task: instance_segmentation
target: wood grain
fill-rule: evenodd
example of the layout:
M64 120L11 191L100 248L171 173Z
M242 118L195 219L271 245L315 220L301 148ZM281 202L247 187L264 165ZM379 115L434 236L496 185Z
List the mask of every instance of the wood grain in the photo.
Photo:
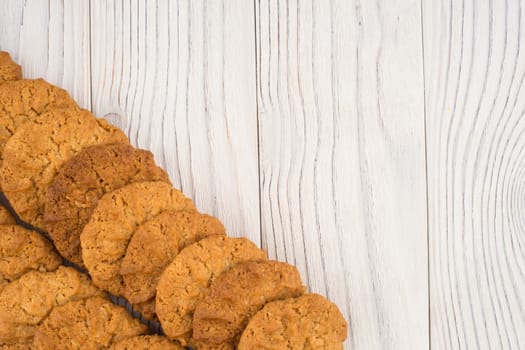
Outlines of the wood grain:
M525 349L525 215L525 115L524 0L451 1L409 0L382 1L306 0L212 1L124 0L118 1L0 0L0 49L9 51L23 66L26 77L43 77L67 89L82 104L126 130L135 145L153 150L159 164L168 169L174 183L194 198L201 210L217 215L234 235L248 237L264 246L272 257L296 264L309 287L336 302L350 321L352 335L345 348L440 349L472 348ZM427 248L426 175L428 179L428 244Z
M262 0L257 2L257 66L261 169L261 196L263 245L273 257L296 264L312 290L324 294L337 303L350 321L352 335L345 347L360 349L428 349L426 200L423 78L420 9L419 1L402 0L389 2L341 1L288 1Z
M218 216L224 223L230 235L245 236L260 244L257 126L255 87L254 3L243 1L110 1L92 0L91 5L91 29L93 108L96 114L107 117L127 132L133 145L153 151L157 162L168 171L174 184L194 199L199 210Z
M423 6L428 163L429 199L431 344L434 349L525 349L525 215L525 173L525 88L524 29L525 7L523 1L448 1L437 2L425 0Z
M25 1L8 0L0 2L0 49L8 51L23 66L23 77L28 78L42 77L54 84L66 89L82 107L90 109L91 105L90 62L90 47L89 2L80 0L68 1L52 0L48 1L30 0Z

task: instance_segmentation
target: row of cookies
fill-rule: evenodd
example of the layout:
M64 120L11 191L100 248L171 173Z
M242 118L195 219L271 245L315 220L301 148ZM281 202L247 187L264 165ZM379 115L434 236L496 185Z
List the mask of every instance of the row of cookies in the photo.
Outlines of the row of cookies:
M67 153L48 152L54 143L60 147L65 147L60 142L60 136L67 139L67 132L72 131L72 137L79 128L74 125L68 129L64 122L71 122L71 115L82 114L82 118L77 118L81 127L85 125L82 121L94 121L87 111L80 111L76 104L65 91L42 80L19 80L21 73L2 79L0 90L1 121L5 127L1 140L2 151L10 139L37 149L33 152L25 152L25 156L31 153L36 157L28 160L22 160L18 164L30 164L29 170L19 165L18 170L26 171L38 182L36 192L32 187L28 190L23 188L11 198L17 211L24 220L34 225L41 225L26 215L42 212L38 202L46 181L54 177L39 174L42 170L42 159L46 167L45 172L59 167L62 160L67 158ZM50 244L41 236L35 232L24 230L21 226L3 225L2 227L7 233L1 236L3 247L2 252L2 286L11 284L3 293L3 300L10 300L9 296L20 289L20 283L31 279L29 275L20 280L14 281L28 270L35 269L40 273L56 269L61 260L56 253L50 251ZM20 304L6 303L10 311L1 313L0 332L5 336L0 338L0 345L12 347L27 347L32 343L33 330L24 336L17 335L16 325L21 325L24 329L36 327L45 318L39 317L35 319L31 312L35 310L39 316L42 312L42 305L36 305L28 311L23 306L36 296L56 299L56 292L39 289L20 294ZM143 166L146 179L161 180L167 181L167 175L154 165L151 153L143 151L136 151L128 144L120 143L115 151L125 156L133 153L138 162ZM65 127L63 134L55 133L56 129L39 130L37 125L46 126L56 115L67 116L58 120L58 129ZM6 53L1 54L0 72L9 71L6 67L14 64ZM17 199L25 197L36 199L25 208L18 205ZM29 327L26 321L12 316L17 313L28 314L33 327ZM15 221L5 209L2 223L7 224ZM44 338L40 335L30 347L50 348L39 346ZM128 173L134 172L135 179L139 180L142 171L128 170ZM68 144L63 150L75 152L78 142L68 149ZM50 323L54 311L44 307L46 316L51 310ZM39 120L38 116L48 114L47 119ZM135 345L140 345L141 339L134 340ZM81 308L92 303L76 305ZM57 308L58 315L64 312ZM33 126L24 127L25 122ZM102 332L105 338L110 334ZM86 194L85 199L89 198L91 194ZM16 156L15 152L11 152L11 156ZM4 186L9 192L9 185ZM121 136L120 141L127 140ZM96 140L100 135L94 135ZM83 332L74 332L78 335ZM10 161L5 160L4 165ZM31 166L32 161L36 166ZM127 160L132 161L129 156Z
M318 342L312 348L336 349L346 337L346 323L335 306L322 297L311 294L301 297L305 290L296 267L284 263L267 260L265 253L247 239L226 237L222 226L216 219L196 212L192 202L180 192L163 181L133 183L107 193L99 199L80 235L83 261L96 285L114 295L126 297L146 318L154 319L156 313L167 337L200 349L217 349L252 348L253 342L264 342L269 333L243 332L251 317L267 304L271 311L273 301L302 297L290 304L290 312L295 312L301 304L306 312L295 315L297 321L311 318L311 323L302 321L300 331L280 335L289 342L303 344L305 336L310 336ZM284 326L277 333L289 332L294 327ZM322 323L318 320L324 315L328 315ZM259 329L258 325L247 329ZM254 319L254 326L260 322Z
M147 330L137 319L133 319L127 310L112 303L102 291L95 287L87 276L70 267L62 266L62 259L47 239L37 232L15 225L0 225L0 349L97 349L112 346L116 349L126 349L131 341L135 349L183 349L175 343L169 342L165 337L139 336Z
M94 286L88 276L70 267L63 266L61 258L47 239L38 233L15 225L0 225L0 276L2 283L0 287L0 349L99 349L104 348L127 349L130 343L136 349L183 349L178 345L161 336L146 336L147 327L132 317L126 309L112 303L104 292Z
M129 184L100 196L80 235L82 260L96 285L114 295L124 297L148 319L159 319L165 334L170 338L199 349L234 349L241 345L240 338L251 317L269 302L301 297L305 290L296 268L287 264L268 260L265 253L246 238L226 238L224 227L217 219L197 212L192 201L163 181L147 181ZM346 336L346 323L335 306L318 295L308 295L296 301L308 312L295 316L296 320L312 318L311 324L303 322L301 332L281 336L292 344L294 340L303 345L305 335L317 339L314 348L338 348ZM254 336L245 335L246 350L255 342L259 342L261 333L254 332ZM327 312L329 316L320 326L317 318L323 315L312 311L316 306ZM282 326L281 333L294 327ZM92 147L85 152L92 152Z
M148 181L132 183L102 195L96 202L88 222L82 229L81 237L83 262L89 271L96 285L114 295L126 297L146 318L154 319L157 311L165 333L185 345L193 345L200 349L235 346L248 319L267 302L300 296L305 290L295 266L266 260L265 253L245 238L227 238L224 234L224 227L217 219L197 212L192 202L179 191L162 181ZM329 322L330 328L323 330L328 339L336 339L339 345L346 334L345 322L336 318L340 323ZM88 148L72 159L70 164L78 164L78 159L90 159L88 168L84 163L81 169L101 168L92 160L101 158L84 156L99 150L99 146ZM225 310L227 305L230 313L222 315L222 328L216 323L220 315L209 310ZM215 300L213 290L231 293ZM97 177L89 183L97 184L108 182L105 177ZM67 162L55 179L62 179L62 174L70 168ZM216 286L207 291L218 275ZM82 187L82 182L78 180L76 188ZM70 172L67 178L74 179L74 174ZM210 320L216 324L210 328ZM230 283L225 289L223 283ZM53 205L61 201L53 200Z
M246 239L226 237L222 224L215 218L199 213L191 200L172 187L165 172L155 165L151 153L133 148L119 130L79 109L65 92L42 81L26 81L0 84L0 100L12 125L3 145L3 161L0 170L0 185L16 211L24 221L47 231L59 252L70 261L87 268L96 286L114 295L124 297L149 320L159 319L167 336L185 345L191 345L201 349L258 348L268 339L280 338L289 343L304 344L307 337L311 348L339 348L346 335L346 323L335 306L316 294L303 294L305 290L295 266L267 260L264 252ZM62 306L56 310L85 310L97 302L76 301L75 305ZM59 311L61 322L76 324L65 316L79 313ZM280 327L264 328L269 319L282 323ZM51 89L65 93L61 98L49 98ZM295 327L288 324L290 319L301 320ZM56 334L50 325L48 334ZM46 87L35 88L36 83ZM88 317L89 311L80 313ZM281 313L289 308L289 314Z
M89 277L70 267L62 266L63 260L49 240L39 233L14 224L17 220L2 206L0 216L0 349L95 349L104 348L125 349L182 349L178 345L160 336L145 336L147 328L127 312L124 308L113 304L105 293L93 285ZM123 134L93 117L86 111L81 110L65 91L42 80L21 80L21 68L12 61L7 53L0 52L0 122L3 126L0 135L0 154L4 155L4 151L9 140L14 140L26 148L34 147L35 151L31 159L21 159L16 167L10 168L30 174L31 186L37 185L33 193L22 187L22 194L13 201L25 197L34 199L26 204L29 213L39 213L43 209L38 205L46 181L54 178L53 173L67 157L79 151L85 143L97 145L112 141L110 134L115 134L118 141L128 141ZM136 151L141 155L146 167L152 165L153 178L167 180L167 175L153 164L152 153ZM77 127L71 127L75 122L87 127L86 134L65 146L60 140L68 140L65 132L72 131L71 137L82 131ZM24 207L16 206L17 213L24 213L24 219L37 226L38 222L25 217ZM59 122L52 131L45 127L56 116ZM134 150L129 144L123 143L119 146L130 152ZM7 160L2 157L3 165L17 152L8 153ZM100 131L94 124L109 132ZM51 151L51 144L59 148ZM31 153L26 150L22 157ZM47 116L39 120L40 115ZM62 127L67 128L60 133Z

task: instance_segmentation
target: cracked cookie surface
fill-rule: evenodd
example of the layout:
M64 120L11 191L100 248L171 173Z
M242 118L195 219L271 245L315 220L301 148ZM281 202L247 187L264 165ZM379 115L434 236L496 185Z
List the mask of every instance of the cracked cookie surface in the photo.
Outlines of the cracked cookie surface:
M328 350L343 349L343 343L347 336L347 324L337 306L320 295L311 293L297 298L288 299L281 301L269 302L261 311L257 312L249 322L240 339L238 350L266 349L285 349Z
M78 300L97 295L102 295L101 291L93 285L87 276L70 267L61 266L54 272L29 271L18 279L6 285L0 293L0 345L7 344L13 344L30 341L33 337L37 326L44 320L54 307L64 304L71 300Z
M38 350L52 349L57 350L89 350L108 349L113 344L129 337L144 334L148 328L138 320L132 317L125 308L116 305L105 298L96 296L81 300L71 301L61 306L55 307L44 321L37 327L34 338L33 349Z
M0 85L0 163L3 158L3 150L8 139L15 133L19 126L52 108L70 107L74 108L78 107L76 103L65 90L48 83L44 79L27 80L10 79L16 81L7 81ZM2 206L0 209L0 224L12 224L16 222L7 209ZM0 62L11 58L7 55L0 53ZM0 83L2 74L2 63L0 63Z
M32 270L44 271L55 271L63 261L55 250L50 242L37 232L29 230L21 226L13 225L0 225L0 290L9 283L17 279L25 273Z
M99 144L124 143L128 142L125 134L117 128L110 125L104 120L96 118L88 111L75 108L64 108L62 109L53 109L30 120L21 125L5 145L3 153L3 161L0 170L0 183L5 195L9 200L14 209L23 220L37 227L42 228L45 196L48 186L56 174L58 169L68 160L86 147Z
M193 313L198 302L202 300L213 280L223 272L228 270L236 264L247 261L266 260L266 254L253 243L244 238L231 238L224 236L214 236L201 240L186 247L177 255L172 263L165 270L158 281L156 299L156 312L165 333L168 337L179 341L183 345L191 344Z
M125 144L99 145L87 147L64 164L59 170L47 189L44 208L44 227L52 238L59 252L67 259L81 266L83 265L80 247L80 235L99 199L105 194L131 183L147 181L163 181L170 184L169 178L165 171L156 166L152 153L148 151L137 149L127 143Z
M188 245L206 237L216 235L225 235L225 228L219 220L211 216L192 210L182 211L165 211L139 226L130 241L120 269L125 285L125 296L132 304L137 305L143 316L150 319L154 316L150 313L155 310L154 303L156 287L161 274L164 270L180 251Z
M297 268L286 263L268 260L259 262L251 261L238 264L231 269L219 275L213 282L202 300L197 304L193 318L193 332L194 344L198 350L218 349L225 350L232 350L236 348L241 334L251 317L267 303L272 301L301 296L306 288L302 284Z
M23 79L25 80L11 81L0 85L0 161L2 157L3 150L8 139L16 132L20 125L42 114L51 109L58 108L79 108L77 104L65 90L51 84L42 79Z
M120 272L120 267L130 241L138 226L166 210L195 210L193 202L178 190L163 182L156 181L154 182L142 182L130 184L103 195L98 202L89 221L84 228L81 234L82 257L85 265L89 271L95 285L117 296L123 296L125 291L124 281Z

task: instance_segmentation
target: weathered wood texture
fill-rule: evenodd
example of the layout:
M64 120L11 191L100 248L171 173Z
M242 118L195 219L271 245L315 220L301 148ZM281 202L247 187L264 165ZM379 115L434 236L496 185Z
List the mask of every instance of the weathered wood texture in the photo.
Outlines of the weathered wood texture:
M151 150L159 164L169 171L174 185L195 199L198 209L218 216L225 224L229 233L235 236L246 236L260 244L257 129L255 86L255 60L253 4L245 1L106 1L92 0L91 5L91 44L93 111L100 116L105 116L126 131L134 145Z
M376 1L312 0L200 1L65 1L9 0L0 2L0 49L7 50L23 65L25 77L43 77L67 89L85 107L123 128L136 146L152 150L159 164L168 170L175 185L195 199L200 210L217 215L234 236L247 236L267 249L271 257L295 263L312 290L329 296L350 320L351 337L345 348L366 349L453 349L472 348L517 349L525 347L525 283L523 250L525 194L525 103L524 14L523 0L488 1L416 0Z
M261 197L263 244L275 258L295 263L313 290L327 295L339 305L351 321L352 343L356 349L420 349L428 347L426 215L423 90L423 76L419 1L404 1L375 3L338 1L314 1L261 1L257 3L258 95L261 166Z
M9 52L23 67L25 78L45 77L50 82L68 90L81 107L91 109L90 34L89 11L89 1L62 1L58 0L42 1L29 1L7 0L0 2L0 48Z
M525 251L524 247L525 231L525 165L525 90L523 86L525 75L525 62L523 51L525 44L524 26L525 8L523 1L425 1L423 3L429 200L431 346L436 349L525 349Z

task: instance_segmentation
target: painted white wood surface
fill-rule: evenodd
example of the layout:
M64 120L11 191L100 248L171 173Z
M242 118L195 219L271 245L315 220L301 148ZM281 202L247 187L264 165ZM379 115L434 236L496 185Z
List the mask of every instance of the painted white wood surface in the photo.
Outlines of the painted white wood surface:
M153 150L157 161L169 171L174 183L195 199L200 209L219 216L232 234L247 236L267 249L272 257L296 264L312 290L328 295L350 319L351 337L344 348L351 349L516 349L525 348L525 259L523 253L525 229L525 110L524 7L523 0L488 1L418 0L374 1L265 0L247 1L70 1L8 0L0 2L0 49L9 51L23 66L25 77L41 76L69 90L79 103L125 129L135 145Z
M50 82L68 90L82 108L91 109L90 36L89 9L89 1L63 1L59 0L41 1L31 1L5 0L0 2L0 49L10 52L15 60L23 66L24 77L29 78L45 77Z
M422 349L428 347L428 317L423 82L420 13L419 1L383 2L379 4L364 1L358 4L345 1L285 1L265 0L257 3L258 96L261 166L261 197L263 244L274 257L296 264L313 291L327 295L338 304L351 321L352 336L349 342L355 349Z
M425 1L423 7L427 132L429 204L431 344L434 349L525 349L525 206L525 89L523 85L525 77L525 3L521 1Z
M255 89L255 59L253 3L240 0L219 2L215 1L106 1L92 0L91 5L91 48L93 111L96 115L105 116L126 131L134 145L154 151L156 161L168 171L175 186L194 199L199 210L218 216L222 220L231 235L248 237L260 245L259 192L257 124Z

